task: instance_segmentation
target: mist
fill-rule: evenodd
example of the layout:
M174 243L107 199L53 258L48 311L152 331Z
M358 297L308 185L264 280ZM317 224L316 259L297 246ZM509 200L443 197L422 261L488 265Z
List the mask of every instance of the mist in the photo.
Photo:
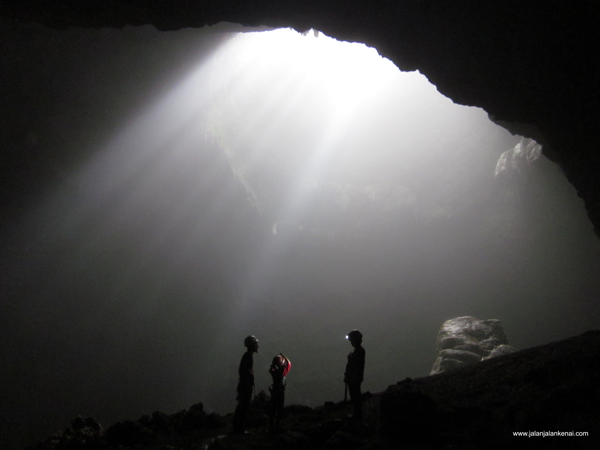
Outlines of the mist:
M599 327L600 246L580 200L557 166L542 156L498 173L498 160L523 140L491 122L483 109L454 104L417 72L406 73L365 45L338 42L314 30L304 34L286 30L237 33L232 25L164 33L148 27L113 30L51 30L38 26L1 23L3 64L0 73L2 152L0 264L2 369L0 381L3 449L31 444L66 426L75 415L93 416L104 425L160 410L169 414L201 401L207 410L223 414L234 411L237 371L245 335L256 334L261 348L254 360L257 392L269 387L268 367L273 356L283 351L294 364L288 377L287 402L314 406L343 398L343 372L350 346L344 337L352 328L361 330L366 354L364 391L378 392L404 378L427 376L435 360L435 336L444 320L465 315L501 320L510 344L521 349L558 340Z

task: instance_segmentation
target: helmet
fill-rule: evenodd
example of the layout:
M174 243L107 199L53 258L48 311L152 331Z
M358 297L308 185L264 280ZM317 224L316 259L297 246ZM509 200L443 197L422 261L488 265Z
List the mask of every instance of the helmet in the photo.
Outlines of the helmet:
M250 347L255 345L258 343L258 339L254 336L252 335L248 335L244 340L244 346L246 347Z
M273 359L270 371L271 372L275 370L282 370L283 377L285 377L291 368L291 363L289 359L282 353L281 353L276 356Z
M351 330L346 337L349 341L355 341L353 340L362 341L362 334L360 331L356 330Z

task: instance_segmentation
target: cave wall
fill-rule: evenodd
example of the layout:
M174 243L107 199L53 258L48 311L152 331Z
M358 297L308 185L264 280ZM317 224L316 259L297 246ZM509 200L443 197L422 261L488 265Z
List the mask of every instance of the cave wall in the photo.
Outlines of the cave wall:
M278 0L173 0L169 2L147 2L140 0L85 1L81 0L45 1L25 0L16 5L0 5L0 17L13 21L36 22L52 28L77 27L96 28L151 24L161 31L210 25L225 21L249 26L290 27L300 30L314 28L340 40L363 42L378 49L381 54L395 62L402 71L419 70L445 95L460 103L484 108L493 120L514 132L534 138L544 145L544 154L560 166L583 200L596 232L600 235L600 158L598 148L600 143L599 88L596 68L600 58L596 48L600 36L599 15L591 2L578 3L522 1L484 2L476 0L418 0L367 2L356 0L337 1L333 0L306 1Z

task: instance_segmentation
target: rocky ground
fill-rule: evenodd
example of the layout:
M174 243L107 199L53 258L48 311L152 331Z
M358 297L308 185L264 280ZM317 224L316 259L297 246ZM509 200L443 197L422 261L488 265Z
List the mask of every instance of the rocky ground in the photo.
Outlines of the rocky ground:
M353 424L348 418L352 407L347 403L326 403L323 407L312 408L300 405L286 406L285 417L280 433L270 433L268 429L269 398L261 392L253 401L251 413L248 418L246 435L241 436L231 435L232 414L221 416L204 412L201 404L197 404L188 409L169 416L158 411L149 416L143 416L139 420L120 422L105 430L92 418L75 418L69 428L28 449L28 450L91 449L125 448L167 450L184 449L194 450L199 449L215 450L222 449L271 449L284 448L293 449L316 448L377 448L377 431L379 424L379 396L365 395L364 413L365 421L361 424Z
M230 436L232 415L205 414L201 403L171 415L158 412L133 420L116 423L106 430L92 418L74 418L71 427L26 450L103 449L176 450L301 449L470 449L600 449L600 331L591 331L582 335L562 341L513 353L428 377L401 381L380 394L364 394L365 423L355 424L348 419L351 409L350 404L328 402L317 408L289 404L281 433L271 434L268 430L269 399L263 392L254 399L246 436ZM539 432L540 436L516 437L514 432ZM568 436L572 432L588 432L587 436ZM543 432L568 434L541 436Z
M536 448L569 449L600 449L600 331L590 331L580 336L483 361L470 366L415 380L405 380L390 388L383 394L380 411L380 434L385 440L407 448L415 444L428 444L425 448L480 449ZM588 432L587 437L557 436L514 437L513 432Z

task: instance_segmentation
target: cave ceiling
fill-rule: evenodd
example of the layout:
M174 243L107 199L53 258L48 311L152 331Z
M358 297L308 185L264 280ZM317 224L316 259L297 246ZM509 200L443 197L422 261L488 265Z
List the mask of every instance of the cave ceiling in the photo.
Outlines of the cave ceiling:
M599 15L591 2L576 3L527 1L482 2L474 0L454 1L424 0L368 2L352 0L342 2L331 0L308 1L228 0L175 0L167 2L149 2L138 0L83 1L65 0L61 1L24 1L17 4L0 6L0 16L9 21L37 23L54 28L78 27L93 28L152 25L161 30L174 30L230 22L246 26L291 27L300 31L314 28L340 40L362 42L373 47L404 71L419 70L444 94L457 103L484 108L492 119L512 132L534 138L544 146L543 153L560 166L585 203L587 212L598 235L600 231L600 160L598 153L600 134L598 67Z

